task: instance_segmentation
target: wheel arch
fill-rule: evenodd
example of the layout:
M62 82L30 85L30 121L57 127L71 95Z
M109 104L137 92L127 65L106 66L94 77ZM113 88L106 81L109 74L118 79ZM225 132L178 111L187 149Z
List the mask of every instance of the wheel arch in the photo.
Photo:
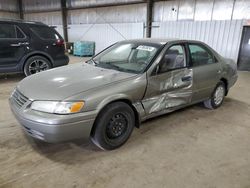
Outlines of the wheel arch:
M53 61L52 57L48 54L40 51L35 51L31 53L30 53L23 57L23 60L22 58L20 69L21 67L21 71L25 70L24 69L25 64L29 58L36 56L40 56L45 58L50 62L52 69L53 67Z
M225 78L223 77L219 80L222 81L225 85L226 92L225 95L226 97L228 93L228 80Z
M96 122L98 118L98 117L103 110L109 105L113 103L119 102L123 102L130 106L134 113L135 117L135 127L139 128L140 126L141 121L140 116L138 112L134 106L133 105L131 101L127 98L118 98L120 99L115 99L105 103L106 104L101 105L101 109L99 106L99 110L100 109L95 119L95 121L92 127L90 135L93 136L95 128L96 128Z

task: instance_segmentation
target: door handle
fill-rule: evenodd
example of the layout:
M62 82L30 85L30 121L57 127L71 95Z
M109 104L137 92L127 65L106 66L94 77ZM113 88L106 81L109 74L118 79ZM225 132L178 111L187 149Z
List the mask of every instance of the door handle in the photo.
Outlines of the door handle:
M19 47L23 45L29 45L29 43L27 42L20 42L18 43L12 44L9 46L15 47Z
M23 42L18 44L22 45L29 45L29 43L27 42Z
M10 44L10 46L14 47L18 47L22 45L19 43L15 44Z
M184 82L191 81L192 79L192 77L190 76L185 76L184 78L183 76L181 80Z

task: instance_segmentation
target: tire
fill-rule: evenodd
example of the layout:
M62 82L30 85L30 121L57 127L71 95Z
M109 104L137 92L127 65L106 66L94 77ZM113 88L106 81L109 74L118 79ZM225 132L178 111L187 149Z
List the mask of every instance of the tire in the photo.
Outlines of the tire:
M215 89L212 94L211 98L203 102L205 107L209 109L215 109L221 106L224 100L224 99L226 92L226 88L224 82L223 83L222 81L217 84ZM216 92L221 92L219 93Z
M100 148L104 150L112 150L117 148L123 145L129 138L132 132L135 125L135 117L134 112L131 108L130 106L123 102L116 102L108 105L101 111L97 118L94 126L94 130L91 136L91 139L94 144Z
M47 70L51 68L51 64L48 59L45 58L41 56L32 56L34 57L30 57L25 63L24 68L24 74L27 76L40 72Z

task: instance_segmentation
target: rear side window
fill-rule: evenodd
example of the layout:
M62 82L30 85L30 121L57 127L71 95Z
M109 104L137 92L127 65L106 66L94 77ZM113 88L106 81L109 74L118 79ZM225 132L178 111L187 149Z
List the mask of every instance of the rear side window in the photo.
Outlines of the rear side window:
M0 23L0 39L10 39L25 38L25 37L24 33L20 30L20 28L12 24L4 24Z
M35 25L30 27L32 31L40 37L40 38L45 39L53 39L57 40L60 39L60 36L57 34L55 30L49 27L45 26L37 26Z
M25 35L24 34L19 27L15 27L16 31L16 38L22 39L20 38L25 38Z
M1 39L6 38L16 38L15 26L10 24L0 24L0 37Z
M215 62L214 58L211 52L210 52L205 48L202 46L194 44L190 44L192 45L189 45L189 50L190 50L192 66L197 66L211 64Z

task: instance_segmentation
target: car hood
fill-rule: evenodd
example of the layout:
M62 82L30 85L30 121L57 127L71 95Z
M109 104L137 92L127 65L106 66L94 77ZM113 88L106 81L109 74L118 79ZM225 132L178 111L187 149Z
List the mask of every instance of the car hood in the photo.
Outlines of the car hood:
M20 92L31 100L62 100L69 97L82 92L90 90L95 88L104 86L108 84L126 79L135 76L135 74L125 73L110 69L106 69L87 64L88 63L79 63L70 65L50 70L33 75L25 78L18 84L17 88Z

